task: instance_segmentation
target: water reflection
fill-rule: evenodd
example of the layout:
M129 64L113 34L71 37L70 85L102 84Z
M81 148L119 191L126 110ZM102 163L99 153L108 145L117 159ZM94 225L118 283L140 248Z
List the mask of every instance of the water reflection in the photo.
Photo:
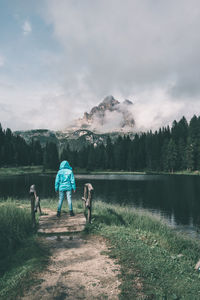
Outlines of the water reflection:
M109 203L116 203L144 208L146 208L160 213L169 219L171 224L175 224L191 226L200 224L200 176L194 176L140 175L76 175L77 187L77 193L73 195L74 199L81 199L83 192L83 185L88 182L92 183L95 189L95 198ZM3 198L11 197L28 199L28 192L31 184L36 183L41 199L48 198L55 198L54 185L55 176L51 175L27 175L25 176L17 176L0 178L0 197Z

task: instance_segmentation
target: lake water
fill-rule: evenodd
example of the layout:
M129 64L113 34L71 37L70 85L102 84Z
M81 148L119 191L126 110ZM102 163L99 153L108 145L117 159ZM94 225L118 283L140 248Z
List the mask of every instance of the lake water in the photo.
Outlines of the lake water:
M80 199L83 195L83 187L85 183L90 182L93 186L95 191L94 196L94 200L101 200L110 203L116 203L148 209L152 211L160 214L166 217L172 225L178 225L192 228L200 223L200 176L162 175L75 175L77 186L77 193L73 194L73 199ZM31 184L36 184L41 200L45 198L55 198L54 185L55 175L24 175L22 176L0 177L0 198L12 197L22 199L29 199L29 188Z

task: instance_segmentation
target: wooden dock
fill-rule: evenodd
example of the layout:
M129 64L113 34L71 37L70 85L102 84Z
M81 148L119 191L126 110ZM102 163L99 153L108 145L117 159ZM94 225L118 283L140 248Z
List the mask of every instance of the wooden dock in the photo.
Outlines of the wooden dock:
M39 217L39 224L38 233L47 234L60 234L58 233L66 234L76 232L80 232L84 230L86 223L86 219L83 213L79 213L72 217L69 216L69 213L63 212L62 212L60 217L58 218L55 211L53 211L49 209L43 209L44 214Z

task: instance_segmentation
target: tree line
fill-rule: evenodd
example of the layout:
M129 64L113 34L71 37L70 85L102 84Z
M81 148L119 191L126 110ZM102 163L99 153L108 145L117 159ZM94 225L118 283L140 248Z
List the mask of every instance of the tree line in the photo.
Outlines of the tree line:
M69 147L63 151L63 158L67 156L74 166L84 168L91 170L99 169L104 170L110 170L139 171L147 170L152 171L165 171L169 172L185 170L200 170L200 117L194 115L188 123L185 117L182 117L178 122L174 121L171 127L165 126L154 132L151 131L135 134L133 141L128 135L120 137L113 143L108 135L106 146L102 144L95 147L91 145L84 148L79 152L71 151Z
M112 170L135 171L149 170L150 171L165 171L169 172L185 170L200 170L200 117L194 115L188 123L185 117L182 117L180 121L173 121L172 126L163 127L154 132L150 131L142 133L136 133L133 140L128 135L120 136L113 143L109 135L107 138L106 145L102 144L96 146L92 145L86 146L79 151L71 150L69 144L60 152L55 143L49 141L43 149L38 140L32 139L30 144L26 143L24 139L12 133L10 129L3 130L0 124L0 166L6 166L43 165L44 169L58 169L59 162L63 160L68 160L73 167L91 170Z
M43 162L43 151L41 147L40 142L36 140L32 140L30 144L27 144L25 140L21 137L18 135L14 135L10 129L3 130L1 124L0 125L0 166L14 166L37 165L41 165Z

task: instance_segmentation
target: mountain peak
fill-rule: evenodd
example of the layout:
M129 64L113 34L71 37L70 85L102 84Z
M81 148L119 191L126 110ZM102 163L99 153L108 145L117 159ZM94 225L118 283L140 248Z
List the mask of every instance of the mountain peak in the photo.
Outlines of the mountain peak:
M121 103L117 100L111 95L105 97L101 103L97 106L95 106L91 109L90 113L85 112L83 117L77 120L74 128L85 129L91 130L95 132L125 132L132 130L135 124L133 116L130 107L133 103L129 100L126 99L125 101Z
M110 96L105 97L102 103L107 104L114 104L114 105L119 103L119 101L117 101L112 95L108 95Z

